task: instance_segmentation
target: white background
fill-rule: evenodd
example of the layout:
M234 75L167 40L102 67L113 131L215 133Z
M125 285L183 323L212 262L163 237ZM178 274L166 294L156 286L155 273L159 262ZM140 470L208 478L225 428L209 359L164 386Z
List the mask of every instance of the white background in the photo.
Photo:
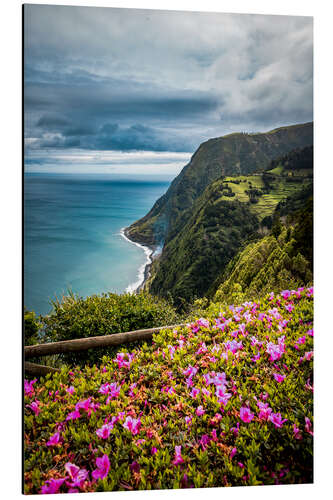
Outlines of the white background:
M216 498L239 499L283 498L322 499L331 498L333 486L332 455L333 440L332 369L333 306L332 287L332 209L333 193L332 172L333 168L332 101L333 86L332 77L333 22L330 2L323 0L312 1L284 0L246 0L242 1L184 0L81 1L41 2L37 0L29 3L146 8L181 10L194 10L224 12L314 16L315 80L315 303L315 485L232 488L202 490L135 492L124 492L89 494L88 499L118 498L127 499L134 497L139 500L155 498L185 499L200 498L206 495ZM1 93L1 159L0 163L1 173L1 261L1 353L0 357L1 375L0 409L1 419L0 463L1 495L6 499L21 497L21 303L21 90L22 2L15 0L1 0Z

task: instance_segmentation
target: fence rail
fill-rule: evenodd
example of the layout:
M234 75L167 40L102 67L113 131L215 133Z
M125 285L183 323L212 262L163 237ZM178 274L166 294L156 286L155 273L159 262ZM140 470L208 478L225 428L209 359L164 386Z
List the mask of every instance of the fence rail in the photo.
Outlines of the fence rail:
M153 334L165 329L172 329L177 327L186 326L183 324L177 324L179 325L164 326L127 332L108 335L62 341L57 342L33 345L24 347L25 360L33 358L70 352L78 352L90 349L119 345L139 340L148 340L152 338ZM30 374L43 375L49 372L60 371L54 368L36 364L25 361L25 371Z

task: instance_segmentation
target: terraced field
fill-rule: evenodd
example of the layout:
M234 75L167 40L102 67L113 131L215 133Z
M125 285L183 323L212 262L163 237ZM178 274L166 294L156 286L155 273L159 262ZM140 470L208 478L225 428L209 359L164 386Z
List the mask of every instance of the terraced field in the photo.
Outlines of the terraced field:
M257 197L258 202L250 204L251 210L261 221L264 217L272 214L276 206L281 200L286 198L295 192L303 188L312 181L311 177L302 172L304 179L300 182L298 179L294 181L287 175L290 173L279 166L269 172L275 175L270 181L271 187L270 192ZM255 175L231 177L226 177L223 184L235 194L234 196L222 195L221 200L233 201L237 200L244 203L249 202L249 195L246 191L252 189L264 190L264 185L262 173Z

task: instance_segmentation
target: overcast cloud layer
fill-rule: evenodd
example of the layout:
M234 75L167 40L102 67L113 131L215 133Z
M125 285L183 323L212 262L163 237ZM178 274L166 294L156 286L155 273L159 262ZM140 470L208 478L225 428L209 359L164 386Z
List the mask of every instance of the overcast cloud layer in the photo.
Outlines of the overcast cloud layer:
M298 17L200 13L101 8L25 5L25 120L26 156L28 161L43 151L59 152L64 150L121 151L192 152L205 140L235 131L265 131L278 126L311 121L313 116L313 18Z

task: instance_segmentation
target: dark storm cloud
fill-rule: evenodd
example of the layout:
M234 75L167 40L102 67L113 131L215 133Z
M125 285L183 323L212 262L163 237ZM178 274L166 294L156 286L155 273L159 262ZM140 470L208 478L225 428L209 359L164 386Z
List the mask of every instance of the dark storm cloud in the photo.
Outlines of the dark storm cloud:
M219 14L36 5L26 5L25 10L25 132L28 148L80 148L90 150L115 150L192 151L204 140L238 130L261 131L278 126L312 120L312 90L313 68L312 18L298 17Z

